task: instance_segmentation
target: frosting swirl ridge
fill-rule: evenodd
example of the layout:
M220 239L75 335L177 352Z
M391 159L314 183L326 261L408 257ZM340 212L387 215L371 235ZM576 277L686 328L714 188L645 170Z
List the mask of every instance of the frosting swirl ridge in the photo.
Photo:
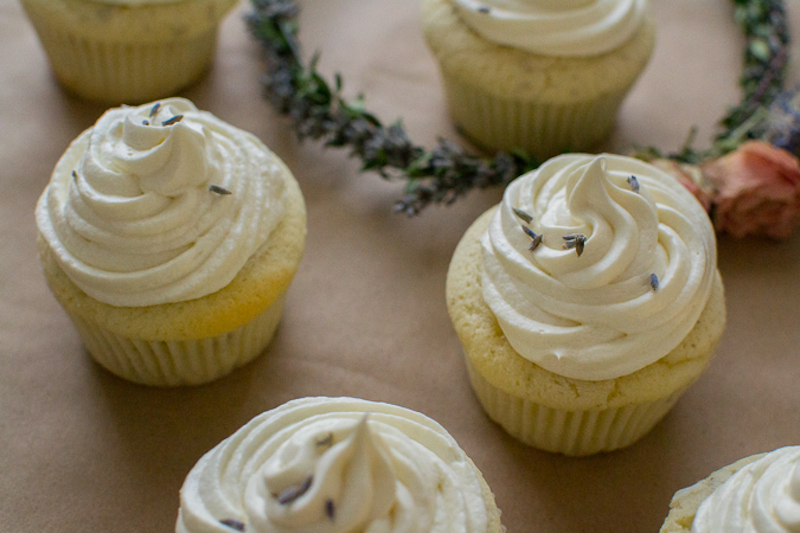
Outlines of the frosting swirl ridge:
M800 445L777 449L746 465L729 478L701 503L697 511L691 529L692 533L709 533L719 531L731 533L800 533Z
M252 255L267 239L283 217L285 186L278 160L256 137L227 124L182 98L171 98L154 105L115 108L106 112L95 125L76 139L59 162L52 179L36 207L37 224L65 273L79 288L97 300L116 306L144 306L188 300L211 294L228 284Z
M497 319L506 338L517 353L548 370L566 377L591 380L611 379L634 372L668 354L692 329L707 301L716 272L716 243L711 223L700 205L677 181L651 166L635 159L607 154L598 157L572 154L551 159L535 171L516 179L508 188L482 240L484 271L482 279L483 298ZM532 238L525 229L541 236L541 243L532 251ZM519 212L532 218L526 223Z
M498 44L526 50L541 55L586 57L603 54L620 46L632 37L641 26L647 7L647 0L453 0L462 20L483 37Z
M250 533L346 533L360 531L375 533L485 533L488 522L481 486L473 467L450 435L438 424L421 414L393 405L348 398L304 398L292 401L256 417L201 458L189 474L181 490L181 503L176 529L177 533L229 532L222 524L234 521Z

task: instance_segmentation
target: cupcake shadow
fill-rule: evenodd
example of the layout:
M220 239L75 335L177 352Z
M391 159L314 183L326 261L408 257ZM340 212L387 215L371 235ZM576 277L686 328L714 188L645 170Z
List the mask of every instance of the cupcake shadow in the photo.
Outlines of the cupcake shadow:
M668 443L676 438L678 430L669 414L657 427L639 441L627 448L583 457L571 457L542 451L526 446L504 432L501 427L494 425L495 459L504 463L499 470L514 473L501 484L489 477L488 481L494 485L499 507L511 509L522 518L522 523L543 523L542 529L565 531L657 531L668 505L672 489L670 483L664 483L675 469L668 457L677 450L670 450Z
M110 441L119 470L128 473L127 483L133 484L139 494L153 493L172 496L177 494L181 481L197 459L253 416L286 400L289 396L281 385L281 373L274 370L279 364L272 346L259 355L257 360L210 384L172 388L163 388L134 384L115 376L87 357L87 361L92 367L89 377L98 399L103 405L107 418L101 426L110 434L102 440ZM274 342L280 345L279 332ZM175 501L169 501L170 508L174 509Z

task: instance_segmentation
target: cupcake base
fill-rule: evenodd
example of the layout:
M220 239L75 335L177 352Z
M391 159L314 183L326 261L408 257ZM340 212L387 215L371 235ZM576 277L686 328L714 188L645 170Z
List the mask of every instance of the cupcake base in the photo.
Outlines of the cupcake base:
M617 113L627 91L603 95L595 100L575 103L556 103L518 100L500 97L487 93L484 89L449 74L443 70L443 79L449 110L453 120L468 139L485 150L511 151L522 148L542 159L569 151L584 151L594 147L609 136L616 120Z
M22 0L23 6L37 33L57 79L66 89L84 98L111 104L135 104L173 95L199 78L210 65L215 51L219 23L237 0L186 0L138 5L128 5L78 0Z
M504 428L509 434L528 445L544 451L560 453L571 456L582 456L623 448L632 444L649 432L667 413L674 405L684 390L680 390L663 399L608 409L574 411L557 409L509 394L485 380L467 358L467 366L472 387L482 406L490 418Z
M198 79L209 67L216 48L217 32L216 28L185 40L176 40L160 44L133 44L122 42L97 42L54 26L41 27L47 23L39 22L35 27L57 80L69 91L85 99L102 102L137 104L172 95Z
M86 320L75 314L69 315L90 354L96 362L117 376L136 383L153 386L176 386L205 384L226 375L256 358L270 343L281 318L285 300L285 292L267 309L248 323L232 331L212 337L189 340L165 341L151 341L125 337Z
M680 396L700 375L709 363L723 332L725 321L724 293L721 279L717 276L709 300L694 327L679 345L659 360L635 372L618 378L593 381L569 378L555 374L522 357L510 346L493 314L483 299L481 285L483 260L480 239L496 209L492 208L477 219L467 231L454 252L448 273L446 290L448 310L462 345L472 386L487 414L511 435L527 444L546 451L572 455L585 455L622 448L635 442L652 429L674 405Z
M286 293L297 271L304 250L306 234L306 208L299 185L283 162L274 155L274 161L286 178L285 215L263 246L253 254L230 283L218 291L196 299L139 307L118 307L99 301L85 293L67 276L45 238L40 234L37 242L44 275L50 290L74 323L93 358L103 366L120 377L142 384L158 386L193 385L211 381L250 361L263 351L272 338L280 319ZM85 146L86 133L74 142L56 166L53 176L69 176Z
M647 16L640 30L618 48L600 55L585 57L564 57L546 56L494 43L482 37L463 21L450 0L422 0L422 25L426 42L439 64L451 117L467 137L485 149L509 151L520 148L542 159L566 152L584 151L593 148L610 134L622 101L645 67L653 51L655 42L655 23Z

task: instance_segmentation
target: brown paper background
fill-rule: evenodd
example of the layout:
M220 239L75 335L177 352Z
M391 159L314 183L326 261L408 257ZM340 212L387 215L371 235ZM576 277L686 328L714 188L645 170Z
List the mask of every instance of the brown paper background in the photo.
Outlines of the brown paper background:
M286 161L300 181L308 207L308 239L305 258L289 292L285 316L273 343L257 361L210 386L164 391L133 385L110 375L89 360L74 329L45 286L36 255L33 209L54 165L70 141L95 121L105 108L70 97L58 88L33 30L16 0L0 1L0 530L14 532L172 532L181 483L196 459L252 417L289 399L310 395L349 395L394 403L423 412L445 425L484 473L503 512L503 523L513 532L657 532L674 491L743 456L800 442L800 337L799 316L800 234L782 243L721 238L718 259L727 290L728 324L725 337L709 370L650 434L627 450L577 460L545 453L518 444L485 417L468 384L458 341L447 317L443 285L451 252L468 224L500 198L500 190L474 193L449 208L433 208L413 220L390 212L402 186L357 171L359 165L342 153L298 141L261 97L259 51L241 21L250 4L243 2L222 26L215 66L203 80L183 94L225 120L257 135ZM401 116L415 141L430 145L438 136L457 137L447 118L436 67L424 46L418 24L418 4L412 0L310 0L303 2L302 37L306 52L323 49L321 70L328 75L341 70L348 94L367 93L369 107L387 122ZM707 139L727 106L738 101L741 35L732 21L731 2L723 0L653 0L660 35L652 62L625 104L609 150L621 150L635 143L678 149L692 123L700 126L699 140ZM793 27L800 28L800 3L787 2ZM797 82L800 50L794 45L789 79Z

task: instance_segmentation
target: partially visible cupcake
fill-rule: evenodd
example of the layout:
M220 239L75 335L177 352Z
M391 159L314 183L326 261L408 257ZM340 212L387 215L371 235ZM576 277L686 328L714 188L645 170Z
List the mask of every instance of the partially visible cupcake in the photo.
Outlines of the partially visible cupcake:
M442 426L420 413L388 404L349 398L300 398L257 416L202 457L188 475L181 489L176 533L244 531L248 533L404 532L409 533L501 533L500 515L492 493L479 470Z
M446 287L448 309L463 347L473 388L489 416L517 438L540 449L572 455L584 455L628 446L649 431L667 412L708 365L725 325L724 291L716 264L716 242L709 218L695 198L671 177L640 160L607 154L599 156L569 154L552 159L509 185L499 206L488 210L469 228L453 254Z
M40 257L49 287L71 318L93 358L116 375L138 383L164 386L206 383L253 359L268 345L281 318L285 293L298 267L304 248L306 228L305 206L299 186L284 163L252 135L197 109L189 100L174 98L143 106L112 108L73 142L59 161L36 209Z
M500 150L524 149L543 159L565 152L591 149L610 134L622 101L647 64L654 47L655 24L647 12L646 0L422 0L422 21L425 38L440 67L451 117L470 139L487 149Z
M670 511L659 533L753 533L758 532L781 533L800 533L800 446L790 446L777 449L769 453L750 456L718 470L696 484L676 492L670 504Z
M46 52L55 75L63 86L82 97L112 104L139 103L173 95L197 79L210 65L215 51L219 23L238 0L21 0Z

